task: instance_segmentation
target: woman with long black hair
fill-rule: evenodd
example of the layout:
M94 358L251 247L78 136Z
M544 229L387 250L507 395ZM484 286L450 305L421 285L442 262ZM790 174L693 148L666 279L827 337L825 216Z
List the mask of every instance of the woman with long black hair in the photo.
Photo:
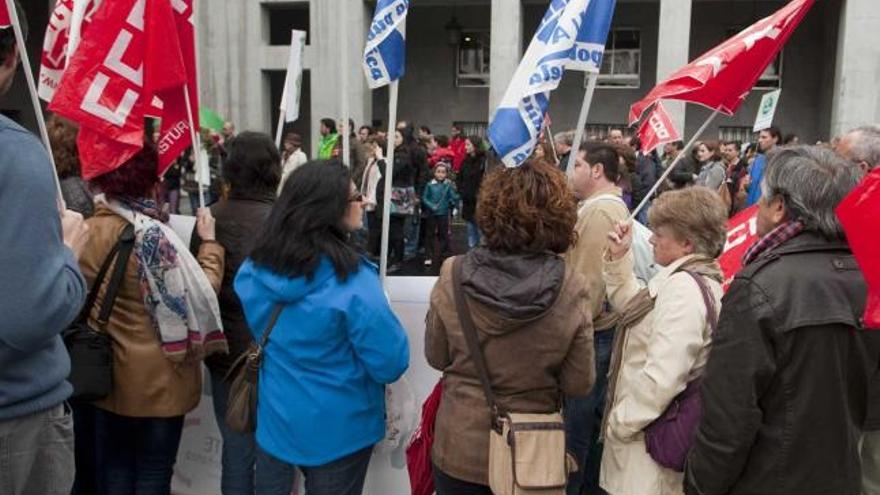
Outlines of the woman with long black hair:
M408 338L385 297L376 268L360 256L348 237L362 226L363 198L354 185L349 169L336 160L310 162L297 169L286 182L249 259L242 266L234 283L254 338L260 339L274 313L280 310L265 347L259 378L256 439L257 445L256 490L257 495L289 495L297 466L304 474L306 490L310 495L361 493L373 446L385 436L385 384L395 382L409 366Z

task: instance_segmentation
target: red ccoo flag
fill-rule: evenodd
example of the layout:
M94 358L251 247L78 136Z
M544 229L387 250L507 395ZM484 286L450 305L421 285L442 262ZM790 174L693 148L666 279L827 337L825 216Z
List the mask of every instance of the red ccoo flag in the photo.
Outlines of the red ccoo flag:
M146 56L147 67L161 67L162 70L150 72L153 76L148 86L153 90L150 92L162 100L160 136L158 140L159 162L159 174L162 175L185 149L192 144L192 135L189 116L194 120L194 125L198 130L198 98L196 78L195 32L193 22L193 0L172 0L170 4L173 8L173 13L167 2L150 2L147 10L156 9L160 15L149 15L147 33L157 33L151 40ZM190 111L187 111L187 95L188 91ZM168 30L168 25L173 25L174 29Z
M651 152L658 147L665 144L681 140L681 136L671 120L661 102L658 102L647 118L642 123L638 131L638 134L641 145L641 151L646 154Z
M183 0L116 0L102 2L63 76L49 109L81 124L78 141L83 177L89 179L116 169L140 150L144 141L144 116L150 114L154 97L169 98L163 111L170 115L179 110L174 91L182 94L187 75L177 34L176 12L186 11L180 6L188 4ZM161 174L174 158L160 152L160 166L156 173ZM180 149L188 145L191 140L188 132L182 134L178 141L185 142ZM166 152L181 146L177 142L167 147ZM163 125L163 132L169 132L167 125ZM172 116L172 126L177 124ZM171 1L178 10L173 10Z
M646 97L631 106L629 120L631 124L639 120L651 105L662 98L686 101L703 105L731 116L735 112L765 69L776 56L816 0L793 0L776 13L759 21L677 71L669 78L652 89Z
M844 228L848 242L860 266L868 286L868 298L864 318L865 326L880 330L880 258L875 254L880 243L880 233L877 229L877 220L880 216L880 168L876 168L837 206L836 213Z

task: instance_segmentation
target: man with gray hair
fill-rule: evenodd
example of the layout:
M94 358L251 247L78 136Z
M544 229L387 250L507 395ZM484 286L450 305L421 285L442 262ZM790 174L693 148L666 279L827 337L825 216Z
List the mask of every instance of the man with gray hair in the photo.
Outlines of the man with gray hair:
M772 152L762 180L757 227L760 240L745 253L744 265L727 292L702 385L702 415L685 470L685 494L692 495L749 494L800 495L858 495L861 490L861 472L857 444L866 423L871 379L880 364L880 332L865 330L860 319L866 305L867 287L834 210L864 175L859 167L829 150L817 147L792 147Z
M569 160L569 156L572 150L574 138L574 131L564 131L556 134L554 138L554 144L559 161L558 166L564 173L567 169L568 162Z
M880 126L874 125L869 125L853 129L844 135L837 144L836 150L844 157L857 164L866 172L880 165Z

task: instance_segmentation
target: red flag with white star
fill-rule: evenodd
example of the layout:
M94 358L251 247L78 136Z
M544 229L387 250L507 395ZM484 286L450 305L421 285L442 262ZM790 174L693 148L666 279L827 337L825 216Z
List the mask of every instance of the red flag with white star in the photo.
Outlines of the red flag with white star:
M661 99L681 100L703 105L731 116L736 111L767 66L772 62L816 0L793 0L775 13L757 22L677 71L666 80L660 83L641 100L631 106L629 117L630 124L637 122L651 105Z

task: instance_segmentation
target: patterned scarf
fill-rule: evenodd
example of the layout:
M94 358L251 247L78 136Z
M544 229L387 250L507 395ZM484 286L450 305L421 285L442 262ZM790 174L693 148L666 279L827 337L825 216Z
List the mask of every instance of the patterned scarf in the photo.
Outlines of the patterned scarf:
M805 228L804 223L798 220L794 220L782 224L778 226L759 240L747 250L743 258L743 266L750 264L763 254L776 248L800 234Z
M608 385L600 436L604 440L609 415L615 399L617 382L623 362L624 345L628 331L639 323L653 311L656 299L651 297L649 290L646 286L629 300L620 313L620 318L612 346L612 356L608 374ZM703 256L696 256L679 267L676 271L690 271L721 283L723 279L723 272L716 260Z
M154 328L160 340L162 349L168 359L175 362L198 360L216 352L228 352L226 339L223 333L217 296L198 262L175 232L165 224L169 216L159 209L155 201L126 198L111 202L102 196L97 200L135 226L134 254L137 260L141 292Z

